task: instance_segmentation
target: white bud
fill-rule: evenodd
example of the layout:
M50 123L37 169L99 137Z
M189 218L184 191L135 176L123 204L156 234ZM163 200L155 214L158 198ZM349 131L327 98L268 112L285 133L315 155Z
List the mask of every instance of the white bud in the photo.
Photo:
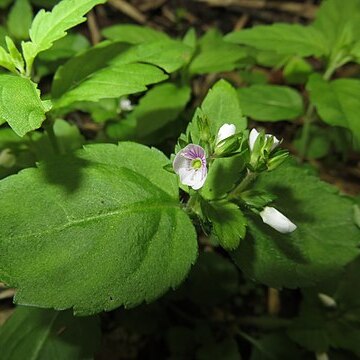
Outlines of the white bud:
M218 144L223 140L235 134L236 130L236 126L233 124L229 124L225 123L227 124L222 125L219 130L217 135L216 144Z
M335 308L337 305L336 301L331 297L330 296L323 293L319 293L318 296L318 297L323 305L330 308Z
M130 100L126 98L121 98L120 100L120 104L119 104L121 111L129 111L133 110L133 106Z
M254 146L257 139L260 134L255 128L253 128L250 133L249 136L249 146L251 151L253 151ZM280 140L278 139L274 136L270 134L265 134L265 139L273 138L273 144L271 148L271 150L273 150L280 144Z
M262 217L263 222L274 228L276 230L282 233L290 233L296 230L297 226L293 223L285 216L275 208L266 206L260 213L261 219Z
M7 168L10 168L14 166L16 162L16 157L11 151L11 149L7 148L0 152L0 166Z

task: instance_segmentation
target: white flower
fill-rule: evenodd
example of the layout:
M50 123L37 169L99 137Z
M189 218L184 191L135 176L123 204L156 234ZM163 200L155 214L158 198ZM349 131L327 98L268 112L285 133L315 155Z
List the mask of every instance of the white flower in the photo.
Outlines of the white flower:
M134 107L133 106L130 100L126 98L121 98L120 101L119 105L122 112L123 111L129 111L133 110Z
M250 133L249 136L249 146L251 151L253 150L256 140L260 133L254 128L253 128ZM280 141L274 136L270 134L265 134L265 139L269 139L269 138L273 137L273 144L271 150L273 150L279 145Z
M227 124L222 125L219 130L217 135L216 144L216 145L220 143L223 140L235 134L236 130L236 126L233 124L229 124L225 123Z
M322 293L318 293L318 297L323 305L326 307L333 308L335 308L337 305L336 301L333 298L326 294Z
M289 233L294 231L297 227L294 223L292 223L289 219L276 209L275 208L266 206L260 213L261 219L262 217L263 222L274 228L276 230L282 233Z
M206 179L207 175L206 157L204 149L200 145L190 144L185 147L177 153L173 162L173 166L175 173L179 175L181 183L189 186L196 190L200 189L203 185Z

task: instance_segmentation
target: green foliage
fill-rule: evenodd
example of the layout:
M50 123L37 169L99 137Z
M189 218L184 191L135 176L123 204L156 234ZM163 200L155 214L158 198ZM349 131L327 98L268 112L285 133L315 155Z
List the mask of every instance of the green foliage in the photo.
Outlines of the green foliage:
M65 360L70 360L89 359L93 357L100 344L100 328L99 319L95 318L76 318L68 311L57 312L50 310L36 309L22 306L16 308L14 313L4 326L0 327L0 338L1 358L4 360L25 359L44 360L52 359Z
M191 74L202 74L214 72L229 71L235 69L240 60L244 59L248 56L248 52L244 49L232 44L226 43L223 39L222 35L216 30L209 30L199 41L199 47L198 54L195 56L190 65L189 70Z
M79 0L75 1L71 0L64 0L57 4L50 13L42 10L37 14L33 21L29 32L31 41L26 42L22 44L24 56L28 68L27 70L29 74L33 62L37 54L51 47L55 41L65 36L67 31L71 28L81 23L86 20L84 15L96 5L105 2L105 0Z
M173 72L179 69L190 60L192 49L183 43L184 42L168 39L170 40L160 40L149 43L145 42L130 48L111 62L115 65L120 65L135 62L142 62L155 65L163 69L169 73Z
M216 237L223 248L227 250L233 250L237 248L241 240L245 237L246 231L246 218L237 205L231 203L220 201L216 202L214 201L209 203L203 203L203 211L208 220L212 223L212 232Z
M58 109L68 107L77 102L86 101L91 101L95 102L101 99L108 98L118 98L122 96L144 91L147 89L147 85L165 80L167 77L161 70L154 66L145 64L134 63L132 64L114 65L98 71L86 79L71 90L67 92L58 99L54 101L54 109Z
M154 143L161 141L166 134L159 134L159 130L175 120L184 109L190 98L190 88L186 86L180 87L170 83L165 83L157 86L150 90L140 99L139 103L135 108L123 121L112 124L107 128L107 132L110 137L115 139L122 140L134 139L147 142Z
M13 36L17 39L24 40L29 38L29 29L32 23L33 15L32 8L28 0L16 0L9 13L8 18L7 24L9 32Z
M272 51L285 55L312 56L320 56L328 54L325 40L323 34L314 27L310 26L306 27L299 25L277 23L272 25L257 26L251 29L247 29L231 33L225 36L225 40L234 43L249 46L259 50Z
M165 33L155 30L149 27L142 26L131 24L123 24L119 25L115 25L104 29L102 31L103 36L108 39L114 41L119 41L135 45L137 44L146 43L157 41L165 40L165 41L170 39Z
M273 172L261 177L256 185L256 189L267 191L279 196L274 205L299 227L293 233L284 235L280 234L261 222L260 216L249 221L248 230L249 235L232 255L235 261L245 273L261 282L274 287L288 287L309 286L317 284L321 281L339 274L347 263L354 259L359 252L360 231L354 224L352 208L352 202L348 198L339 196L334 188L311 175L304 169L294 165L288 164L282 166Z
M75 87L83 81L90 75L99 70L107 66L109 61L112 59L125 49L128 46L120 43L102 42L101 43L74 57L67 62L62 66L59 67L55 74L52 84L51 95L55 98L59 98L68 91Z
M259 121L273 121L288 120L296 118L302 115L303 111L303 102L299 93L291 88L285 86L267 85L254 85L252 86L238 89L240 104L243 114Z
M125 143L117 145L92 145L73 156L42 164L39 169L29 169L1 183L0 189L3 224L0 239L1 256L0 279L17 288L16 302L60 309L73 307L77 314L90 314L124 305L130 307L153 300L182 281L196 257L197 249L194 229L185 213L179 208L176 177L161 168L169 161L159 152L136 144ZM16 205L20 200L23 205L20 210ZM12 216L16 206L17 217ZM36 212L31 204L37 204Z
M360 123L358 120L358 114L360 111L360 81L355 79L339 79L331 82L327 82L317 75L313 75L306 86L310 93L311 100L315 105L320 116L323 121L333 126L339 126L347 128L352 131L354 137L360 141Z
M45 112L49 111L51 105L49 101L41 101L39 91L36 87L36 84L25 78L8 75L0 75L0 82L1 95L0 102L0 118L6 121L19 136L22 136L31 131L40 127L45 118Z

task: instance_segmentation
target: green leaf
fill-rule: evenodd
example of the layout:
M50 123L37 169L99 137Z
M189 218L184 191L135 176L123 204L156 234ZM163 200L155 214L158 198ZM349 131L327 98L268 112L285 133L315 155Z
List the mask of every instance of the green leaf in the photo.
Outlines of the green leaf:
M120 55L112 61L112 64L119 65L136 62L141 62L155 65L163 69L169 73L173 72L179 69L189 61L192 53L192 48L177 40L158 40L158 41L147 43L143 43L131 48Z
M212 224L212 232L217 238L221 246L226 250L235 250L239 245L240 241L245 237L246 231L246 219L244 215L237 205L227 202L221 201L205 202L205 200L202 204L203 211L206 217Z
M243 118L241 109L236 91L226 80L219 80L209 91L202 103L201 108L204 114L209 120L211 134L215 136L221 126L225 123L235 124L237 133L238 132L245 129L247 125L246 119Z
M170 39L165 33L158 31L149 27L132 24L122 24L108 27L102 30L102 34L104 37L113 41L120 41L122 42L137 45L135 44L147 43L155 41L168 40Z
M55 74L52 85L51 94L53 98L58 98L71 89L75 87L90 75L99 70L107 66L109 61L115 57L121 52L128 48L128 45L117 43L112 43L108 41L104 41L86 51L71 59L62 66L61 65Z
M272 25L266 25L256 26L250 29L233 32L225 36L225 40L233 43L250 46L260 50L274 51L280 54L289 55L296 55L304 57L311 56L319 56L326 55L328 50L322 33L315 28L310 26L304 26L296 24L287 24L277 23Z
M12 39L7 36L5 38L7 46L11 59L12 62L21 74L25 73L24 72L24 60L21 53L19 51L14 43Z
M254 85L249 87L239 88L238 91L240 104L243 114L259 121L277 121L294 119L302 115L304 110L302 98L299 93L290 87L273 85Z
M336 189L311 175L304 169L287 162L271 173L266 173L260 176L255 188L259 190L267 191L277 196L274 206L299 227L291 234L281 234L262 222L259 216L249 221L248 232L249 236L242 241L239 247L232 255L235 261L246 274L260 282L273 287L301 287L314 285L326 279L341 273L344 266L359 254L360 230L354 225L353 216L352 201L344 196L340 196Z
M63 0L53 8L51 12L40 10L37 14L33 21L29 32L31 41L26 42L22 44L24 57L29 68L31 68L34 59L39 53L51 47L55 41L65 36L67 31L71 28L85 21L87 19L83 16L94 7L94 6L105 2L105 0L79 0L75 1L71 0Z
M188 86L180 87L170 83L165 83L157 86L150 90L141 98L139 103L131 113L123 120L108 127L107 132L110 137L120 140L126 140L130 138L143 140L152 137L153 143L159 140L159 136L151 137L155 132L162 128L170 122L174 121L184 109L187 103L190 100L191 90Z
M28 0L16 0L9 13L7 23L8 29L11 35L17 39L23 40L29 38L29 29L31 25L33 17L33 13L31 5Z
M324 157L329 154L332 144L331 134L328 130L329 128L325 129L315 125L312 125L309 130L309 140L305 148L301 136L301 132L299 137L294 140L293 144L296 149L299 153L304 155L307 159L319 159Z
M0 330L0 347L2 352L1 356L2 360L28 359L37 360L47 360L51 359L64 360L71 360L88 359L93 358L95 351L97 351L100 345L100 323L98 318L76 318L68 311L59 312L20 306L16 308L15 312Z
M0 0L0 8L3 9L9 6L9 4L14 0Z
M349 0L345 2L337 0L326 0L328 1L323 1L318 12L313 26L321 32L325 40L329 53L332 52L333 56L341 51L349 52L354 42L359 40L360 34L360 0Z
M192 61L189 68L190 74L201 74L234 70L237 66L238 62L248 57L248 52L247 50L236 45L230 44L224 41L221 33L214 29L212 29L205 34L199 41L199 52Z
M0 207L2 211L2 225L0 231L0 280L17 289L16 303L61 309L74 308L74 312L82 315L113 309L120 306L133 307L145 301L150 302L163 294L171 287L175 287L183 280L197 256L197 246L195 230L189 218L179 206L177 177L162 169L170 161L160 152L135 143L122 143L118 145L100 144L89 146L73 155L41 164L38 169L27 169L0 182Z
M287 63L284 67L283 73L287 83L290 84L305 84L313 71L313 69L309 62L302 58L298 57L292 57Z
M53 46L49 49L39 54L39 59L43 61L49 62L69 58L74 56L80 52L85 50L89 48L90 44L87 38L80 34L68 34L67 36L56 41Z
M68 107L76 102L87 101L95 102L101 99L110 98L118 98L122 96L140 92L147 90L147 85L159 82L164 80L168 77L158 68L149 64L132 63L134 64L112 65L93 74L71 90L67 92L61 97L54 101L54 109L58 109Z
M12 58L8 52L2 47L0 45L0 66L5 68L12 72L16 73L15 65L14 64Z
M49 101L41 101L40 97L40 93L35 84L26 78L8 75L0 75L0 90L1 94L0 101L0 118L6 120L11 127L19 136L23 136L28 132L39 128L45 119L45 113L50 110L50 105Z
M328 82L322 79L320 75L312 75L307 85L307 89L310 93L310 99L315 106L322 120L328 124L334 126L339 126L347 128L352 131L354 137L360 140L360 124L358 116L360 112L360 80L352 79L341 79Z

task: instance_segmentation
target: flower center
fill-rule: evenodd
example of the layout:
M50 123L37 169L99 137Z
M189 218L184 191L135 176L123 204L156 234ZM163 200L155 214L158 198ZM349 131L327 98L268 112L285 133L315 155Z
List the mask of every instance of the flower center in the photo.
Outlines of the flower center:
M201 168L202 167L202 163L201 159L197 158L197 159L192 160L191 164L192 168L196 170Z

